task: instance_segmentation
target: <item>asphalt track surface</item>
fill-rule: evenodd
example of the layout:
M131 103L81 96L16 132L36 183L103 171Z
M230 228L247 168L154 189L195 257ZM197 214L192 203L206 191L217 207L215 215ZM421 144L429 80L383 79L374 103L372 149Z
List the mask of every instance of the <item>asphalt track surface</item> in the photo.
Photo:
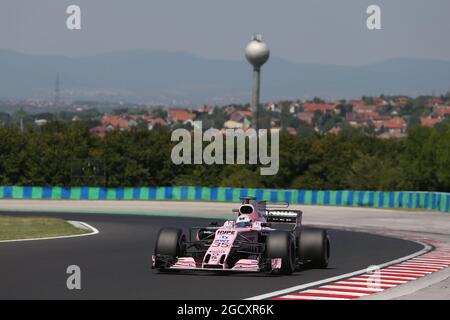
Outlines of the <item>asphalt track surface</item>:
M211 220L195 218L153 217L147 216L127 215L53 213L24 213L20 215L59 217L69 220L83 221L98 229L100 233L96 235L85 237L35 241L0 243L0 299L188 299L242 299L351 272L393 260L418 251L423 247L414 242L364 233L335 230L329 230L332 243L332 256L328 270L303 270L288 276L270 276L259 274L175 273L163 274L151 269L151 258L157 233L161 227L179 227L187 230L190 226L198 226L207 225ZM81 269L81 290L68 290L66 286L67 277L66 270L69 265L78 265Z

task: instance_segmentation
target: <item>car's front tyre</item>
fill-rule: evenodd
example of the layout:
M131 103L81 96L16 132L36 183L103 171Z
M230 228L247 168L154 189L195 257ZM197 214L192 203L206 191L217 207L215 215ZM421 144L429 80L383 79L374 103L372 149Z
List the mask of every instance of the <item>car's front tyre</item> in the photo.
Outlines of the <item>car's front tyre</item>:
M280 273L286 275L292 274L294 272L296 263L295 248L295 244L292 232L278 230L270 233L266 240L266 254L267 258L272 259L281 258L281 266Z
M162 270L166 269L172 261L175 261L177 257L185 256L186 250L186 246L185 237L181 229L173 228L164 228L159 231L156 242L155 247L155 268Z

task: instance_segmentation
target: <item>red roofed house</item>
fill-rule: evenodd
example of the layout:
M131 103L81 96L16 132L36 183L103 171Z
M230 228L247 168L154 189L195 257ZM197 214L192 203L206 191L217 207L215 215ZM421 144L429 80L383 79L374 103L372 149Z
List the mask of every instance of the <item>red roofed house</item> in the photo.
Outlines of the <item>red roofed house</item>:
M407 123L406 122L403 118L399 117L395 117L385 121L384 120L383 127L386 129L391 133L405 133L407 127Z
M334 127L327 132L334 135L338 135L342 130L342 128L338 127Z
M450 106L438 106L434 108L434 114L435 114L440 117L450 116Z
M182 122L183 124L190 123L192 124L195 117L195 114L190 111L191 110L181 109L169 109L168 112L168 117L167 117L169 122Z
M367 125L368 122L371 121L374 123L378 121L383 120L379 113L375 111L373 111L369 109L359 109L355 111L357 112L349 112L347 113L345 118L347 122L351 125L355 127L357 127L361 125Z
M297 129L292 127L290 127L287 129L290 135L296 136L297 134Z
M399 138L405 138L406 136L406 134L397 132L385 132L379 135L378 134L378 138L384 139Z
M427 103L427 106L430 107L434 107L439 106L444 104L444 101L442 99L434 97L434 98L429 99Z
M332 103L304 103L303 106L304 112L308 112L312 113L317 110L323 113L324 113L327 111L334 111L336 106L336 104Z
M102 117L102 125L108 127L118 128L122 130L130 128L129 127L128 120L112 115L106 115Z
M376 107L378 108L386 106L388 103L387 101L383 99L378 97L374 97L373 100Z
M119 118L115 116L111 115L106 115L102 117L102 124L107 125L117 126L119 122Z
M310 125L312 125L314 116L315 115L311 112L301 112L297 113L297 118L302 121L308 123Z
M281 112L282 110L282 104L270 103L271 104L267 104L263 107L267 110L274 112Z
M252 117L252 113L253 115L252 111L244 110L240 111L239 110L239 114L243 116L244 117Z
M409 98L405 97L401 97L394 99L395 103L395 105L406 105L410 100Z
M361 108L365 106L365 102L362 100L353 100L355 101L351 101L349 102L353 105L353 109Z
M228 116L229 115L235 112L236 111L236 107L232 105L228 106L225 108L225 112Z
M354 104L353 108L353 112L361 113L374 112L375 112L377 108L376 107L375 105L359 105L355 106Z
M423 126L432 127L436 124L441 122L444 120L441 118L434 118L430 116L426 117L422 117L420 120L421 125Z
M167 126L167 122L163 119L161 118L157 118L149 120L148 125L148 130L152 130L155 126Z
M196 115L200 115L207 114L211 115L212 114L214 109L212 109L214 108L209 106L205 106L203 107L202 107L198 109L193 111Z
M104 137L108 131L108 129L104 126L97 126L91 129L90 128L90 132L100 137Z
M379 116L377 117L372 119L372 122L376 129L376 131L377 131L381 130L384 126L385 121L387 121L391 119L390 116Z

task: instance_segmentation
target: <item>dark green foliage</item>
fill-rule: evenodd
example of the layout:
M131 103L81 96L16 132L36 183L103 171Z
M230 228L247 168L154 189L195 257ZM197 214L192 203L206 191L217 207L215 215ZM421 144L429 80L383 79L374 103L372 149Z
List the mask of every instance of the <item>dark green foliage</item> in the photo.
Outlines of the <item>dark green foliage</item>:
M127 131L115 131L102 138L92 135L86 125L81 123L63 124L56 121L41 127L26 127L24 132L12 127L0 127L0 185L13 185L70 186L79 185L102 186L151 186L184 185L283 188L321 189L390 190L429 190L450 191L450 125L444 124L435 129L418 126L411 128L407 139L382 140L344 126L342 132L338 136L313 134L293 136L283 131L280 137L280 168L278 174L273 176L260 176L260 165L174 165L171 160L171 151L175 143L170 141L171 131L167 128L160 128L150 131L138 128ZM97 169L75 170L80 177L74 177L74 167L81 162L81 166L95 164Z

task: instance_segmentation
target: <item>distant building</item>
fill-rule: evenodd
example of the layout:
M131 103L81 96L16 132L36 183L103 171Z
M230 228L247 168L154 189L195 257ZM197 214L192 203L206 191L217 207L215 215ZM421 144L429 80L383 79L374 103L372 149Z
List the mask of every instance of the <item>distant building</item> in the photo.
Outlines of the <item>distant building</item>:
M48 120L44 119L37 119L33 121L35 122L34 123L39 126L40 126L44 125L48 123Z
M281 106L276 104L277 103L270 103L265 106L266 111L267 110L273 112L281 112Z
M302 121L308 123L310 125L312 125L314 117L314 113L310 112L301 112L297 113L297 118Z
M289 107L289 113L294 114L295 114L299 111L300 107L301 106L297 103L292 103Z
M288 127L290 128L287 128L287 132L288 131L290 135L295 136L297 135L297 129L292 127Z
M403 118L399 117L395 117L388 120L384 121L383 126L389 133L394 134L394 133L398 134L402 134L406 132L407 124L405 120Z
M174 122L179 122L184 124L191 123L192 125L194 118L195 120L195 115L192 111L185 109L169 109L168 112L168 121L173 123Z
M375 106L378 108L384 107L385 106L389 104L387 101L381 98L377 97L373 97L373 101Z
M193 112L196 116L208 114L209 115L213 114L214 108L210 106L206 106L202 107L193 111Z
M405 133L394 132L390 132L388 131L376 136L382 139L403 138L407 137Z
M148 125L148 130L154 130L152 129L156 126L167 126L167 122L164 119L160 118L157 118L149 120Z
M225 114L230 115L236 111L236 107L232 105L225 107L225 111L224 109Z
M106 127L110 127L115 128L122 130L128 129L129 127L128 120L112 115L106 115L102 117L102 125Z
M314 113L315 111L319 111L322 113L324 113L328 111L335 111L335 108L337 104L333 103L305 103L304 102L303 107L304 112Z
M398 106L400 106L405 105L409 103L411 99L407 97L400 97L395 99L394 98L393 105Z
M229 120L224 123L224 128L227 129L242 129L244 127L243 123L235 121Z
M105 126L97 126L91 129L90 130L91 133L96 135L100 137L104 137L107 134L108 130Z
M353 107L354 110L360 108L364 108L366 105L364 101L362 100L354 100L349 102L349 103L354 106Z
M427 107L431 107L430 108L444 105L445 103L442 99L434 97L434 98L429 99L426 104Z
M450 106L446 106L440 105L434 107L434 114L439 117L445 117L450 116Z
M230 115L230 120L236 122L241 122L244 118L244 116L239 112L235 112Z
M130 119L128 122L128 127L132 128L133 127L137 127L138 125L138 124L137 120L133 119Z
M342 130L342 128L338 127L334 127L328 131L329 134L338 135Z
M374 105L356 105L358 106L353 106L353 111L359 113L366 113L377 112L377 107Z
M426 117L422 117L420 120L421 125L423 126L432 127L438 123L442 122L445 119L438 117L434 118L430 116Z

